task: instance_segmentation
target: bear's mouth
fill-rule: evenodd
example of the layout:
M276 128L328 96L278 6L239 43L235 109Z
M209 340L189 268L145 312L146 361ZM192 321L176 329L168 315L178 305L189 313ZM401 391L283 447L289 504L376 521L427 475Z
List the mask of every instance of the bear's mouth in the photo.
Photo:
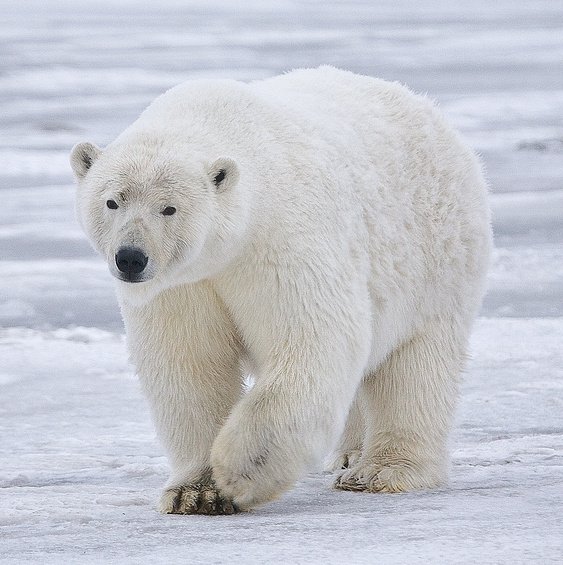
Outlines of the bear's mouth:
M123 282L132 283L140 283L145 282L149 279L146 278L141 275L129 274L118 273L120 274L114 274L115 277L119 280Z
M141 273L127 272L123 272L116 269L113 265L109 265L109 270L112 276L121 282L134 284L141 283L145 283L153 279L153 273L147 269Z

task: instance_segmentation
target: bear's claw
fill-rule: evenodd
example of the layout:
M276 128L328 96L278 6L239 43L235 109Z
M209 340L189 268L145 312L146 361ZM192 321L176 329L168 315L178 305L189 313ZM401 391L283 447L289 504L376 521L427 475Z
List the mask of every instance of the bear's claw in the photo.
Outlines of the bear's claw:
M239 510L232 500L222 495L217 488L214 483L194 483L168 489L164 492L161 499L159 508L160 512L167 514L191 514L214 515L230 515L238 512Z
M327 466L327 471L331 472L335 472L351 468L360 460L361 456L361 450L351 450L348 452L340 452L334 455L332 459Z
M334 484L334 488L342 490L371 492L376 493L395 493L423 489L435 488L444 483L445 477L438 468L417 461L404 458L397 459L392 461L387 457L380 457L370 461L359 462L351 468L344 469L337 478Z

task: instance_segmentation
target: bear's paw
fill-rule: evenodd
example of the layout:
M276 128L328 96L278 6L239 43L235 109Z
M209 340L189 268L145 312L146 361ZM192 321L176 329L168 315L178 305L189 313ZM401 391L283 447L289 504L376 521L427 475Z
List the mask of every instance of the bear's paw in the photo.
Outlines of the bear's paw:
M215 515L230 515L240 511L230 498L223 495L212 481L209 482L195 483L183 485L177 487L166 489L162 495L158 508L161 513L168 514L192 514Z
M338 452L334 453L331 459L330 459L326 468L329 472L336 472L354 467L360 459L362 454L361 450L354 450L356 449L345 452Z
M372 458L367 461L360 461L350 468L344 470L335 481L334 487L341 490L360 491L375 493L396 493L422 489L428 489L440 486L445 480L444 474L435 466L419 462L413 459L399 458L392 460L385 458Z

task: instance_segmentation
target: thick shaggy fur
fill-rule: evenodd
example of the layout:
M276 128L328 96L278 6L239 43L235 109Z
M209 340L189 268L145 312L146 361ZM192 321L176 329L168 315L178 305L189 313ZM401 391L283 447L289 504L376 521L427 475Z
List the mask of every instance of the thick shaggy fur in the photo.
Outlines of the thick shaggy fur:
M159 506L163 512L228 513L272 500L290 487L302 474L336 446L337 488L377 492L394 492L441 486L447 477L447 444L470 327L481 301L491 242L486 186L477 160L427 100L396 84L322 66L248 84L231 81L190 81L165 92L104 152L91 144L78 144L70 157L79 184L77 205L83 228L118 278L115 253L125 245L141 249L149 259L140 283L116 282L131 355L151 406L158 433L168 453L172 472ZM256 378L253 388L243 395L243 366L250 366ZM168 205L177 208L174 216L160 213ZM119 208L109 210L106 200L113 199Z

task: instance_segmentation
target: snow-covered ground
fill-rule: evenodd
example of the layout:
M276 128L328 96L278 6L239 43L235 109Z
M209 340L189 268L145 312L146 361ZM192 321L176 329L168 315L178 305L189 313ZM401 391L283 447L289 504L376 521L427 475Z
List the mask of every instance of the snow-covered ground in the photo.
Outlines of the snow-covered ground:
M563 3L550 0L411 0L188 2L177 0L80 3L61 1L0 2L0 563L485 563L563 563ZM400 495L368 495L330 490L331 476L313 473L277 502L235 517L160 516L153 507L168 470L126 355L118 309L107 269L89 248L73 218L74 193L67 157L70 146L81 139L106 144L159 92L189 77L226 76L248 80L322 62L403 82L434 97L483 157L491 179L496 245L489 290L472 339L472 358L465 376L456 430L452 439L453 462L450 485L441 491Z

